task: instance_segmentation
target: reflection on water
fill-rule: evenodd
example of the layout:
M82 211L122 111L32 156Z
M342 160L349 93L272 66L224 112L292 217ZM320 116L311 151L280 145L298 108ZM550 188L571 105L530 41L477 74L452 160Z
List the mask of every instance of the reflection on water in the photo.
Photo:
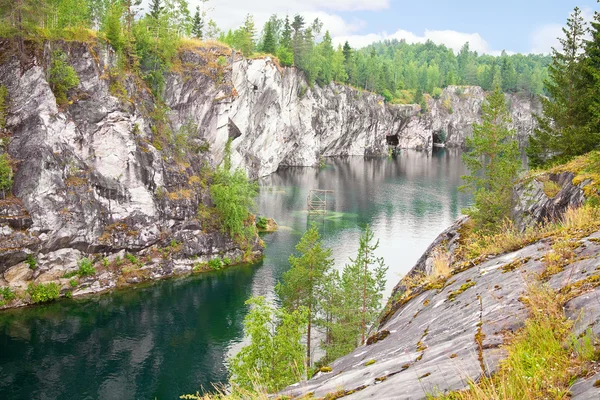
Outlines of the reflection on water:
M458 154L442 151L433 153L404 152L394 159L381 158L365 160L361 158L330 159L326 169L302 168L285 169L261 181L262 190L258 200L259 213L275 218L282 227L278 232L264 236L267 247L264 260L253 266L238 267L205 275L165 281L151 285L81 300L62 301L48 305L0 313L0 399L174 399L227 378L224 361L230 349L239 347L243 332L242 322L247 310L243 302L252 295L273 296L273 287L288 267L287 259L311 220L319 225L326 245L333 248L337 266L341 267L357 251L361 227L369 222L380 241L379 253L390 267L388 274L388 293L401 275L407 272L435 236L458 216L467 199L456 190L464 170ZM308 190L314 188L334 190L327 217L309 217L305 210Z
M313 168L289 168L263 179L261 183L263 190L259 199L259 210L266 215L274 217L279 224L287 228L265 237L267 244L265 263L270 265L266 270L273 274L270 280L275 282L288 267L287 258L301 235L310 223L316 222L321 230L326 245L333 248L337 267L342 268L349 258L354 256L358 248L358 240L365 224L370 224L380 242L379 255L383 256L389 268L386 295L390 293L400 276L405 274L437 235L458 217L461 209L467 205L467 196L458 192L457 188L461 183L460 176L466 173L458 151L440 149L431 154L423 152L405 151L395 158L376 158L364 160L361 156L341 159L327 159L328 166L320 170ZM328 216L308 216L306 211L308 191L316 188L333 190L334 194L328 197Z

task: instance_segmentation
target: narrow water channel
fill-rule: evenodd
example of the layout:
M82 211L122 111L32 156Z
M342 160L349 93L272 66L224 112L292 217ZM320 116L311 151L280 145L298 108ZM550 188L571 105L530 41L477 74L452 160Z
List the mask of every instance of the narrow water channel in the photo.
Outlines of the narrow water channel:
M456 190L465 171L458 152L441 149L431 154L405 150L394 159L353 157L327 160L326 168L288 168L261 180L261 193L258 199L259 214L275 218L280 225L280 231L263 236L267 246L264 259L256 265L237 267L201 275L174 279L79 300L64 300L51 304L0 313L0 399L177 399L182 393L191 393L227 379L225 360L231 349L239 345L243 336L242 322L247 310L243 302L252 295L273 296L273 286L289 266L287 260L306 227L313 222L320 227L325 245L332 248L338 269L356 252L361 229L369 223L380 241L379 253L389 266L386 297L400 277L408 271L433 239L456 218L469 199ZM309 216L306 210L306 200L309 189L331 189L327 216Z

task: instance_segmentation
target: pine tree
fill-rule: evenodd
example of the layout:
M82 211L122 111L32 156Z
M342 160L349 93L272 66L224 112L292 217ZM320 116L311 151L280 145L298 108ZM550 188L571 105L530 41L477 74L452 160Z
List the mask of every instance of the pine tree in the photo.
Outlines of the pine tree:
M591 39L586 44L586 52L585 71L587 75L585 79L589 82L589 92L587 97L590 103L589 108L589 114L588 129L592 135L598 135L600 132L600 12L596 11L590 28Z
M283 276L283 281L276 286L276 291L285 309L292 311L304 307L308 310L307 327L307 347L306 356L308 364L311 365L311 344L312 328L322 308L322 304L319 299L324 280L333 265L331 249L323 248L317 227L314 223L302 237L296 248L298 256L291 255L289 259L291 267Z
M473 124L473 137L467 139L467 152L463 154L463 159L471 175L461 177L467 183L460 189L471 191L474 195L474 206L466 211L467 215L471 216L475 222L478 229L494 232L503 220L509 217L512 203L512 190L514 181L517 177L520 166L518 143L513 139L514 131L508 128L511 120L506 104L504 95L498 85L492 94L488 96L482 107L482 124Z
M352 49L348 42L349 41L345 41L343 48L343 53L345 61L346 62L348 62L350 59L352 55Z
M121 20L124 11L120 2L112 3L105 16L103 23L102 29L108 41L114 49L115 51L120 52L125 47L125 39L123 35Z
M197 6L195 14L193 18L192 27L192 33L193 37L199 39L203 39L203 35L204 21L200 11L200 7L198 6Z
M302 379L305 373L304 356L304 347L301 342L305 329L307 317L307 310L302 308L289 312L282 309L276 311L266 303L264 297L253 297L245 303L253 307L244 320L245 332L250 342L235 356L229 360L229 368L232 375L233 391L238 387L247 391L253 392L257 389L262 392L272 393L282 389L286 386Z
M164 6L162 6L162 0L151 0L150 6L150 10L149 14L153 19L158 20L160 17L164 9Z
M584 76L583 48L586 29L580 9L576 8L567 21L567 27L562 29L566 37L559 39L562 51L553 48L552 63L548 68L549 78L545 83L545 88L550 96L541 98L542 103L543 115L536 117L538 127L530 138L527 152L532 166L539 166L552 159L566 160L589 151L596 147L600 138L598 132L589 132L588 126L589 112L586 83Z
M387 269L382 258L375 257L374 253L379 245L378 239L373 245L374 234L368 225L359 240L359 249L355 259L350 259L351 263L345 266L341 278L341 286L344 300L343 307L347 317L355 316L355 326L358 331L360 340L358 343L365 344L367 330L376 318L381 305L382 295L386 281L385 276Z
M272 25L271 21L267 21L265 25L264 31L264 35L262 47L263 52L271 54L276 54L276 41L274 33L274 28Z
M292 66L294 63L294 55L292 49L292 29L289 21L289 17L290 16L286 15L281 36L281 39L277 51L277 55L279 59L281 64L285 66Z

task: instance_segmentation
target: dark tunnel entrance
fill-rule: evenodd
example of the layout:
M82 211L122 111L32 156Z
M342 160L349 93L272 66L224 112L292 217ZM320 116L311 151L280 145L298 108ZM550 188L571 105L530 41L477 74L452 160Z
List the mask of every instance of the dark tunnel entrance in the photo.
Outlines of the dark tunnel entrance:
M386 141L387 145L392 146L396 146L399 144L399 140L398 135L386 135Z

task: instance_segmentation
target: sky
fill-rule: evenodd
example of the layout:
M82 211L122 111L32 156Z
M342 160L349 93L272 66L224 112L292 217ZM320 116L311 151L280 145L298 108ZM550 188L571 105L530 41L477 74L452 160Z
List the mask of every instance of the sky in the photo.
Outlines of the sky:
M258 28L262 26L271 14L286 15L299 13L309 20L319 17L324 23L324 28L329 30L336 44L348 40L352 47L363 47L373 42L388 38L405 39L409 42L422 42L429 39L439 44L444 44L457 52L467 40L471 49L482 53L497 54L504 50L510 53L550 53L552 46L557 46L557 39L570 12L579 5L587 19L591 18L595 10L600 11L600 4L595 0L502 0L498 1L482 0L293 0L289 1L275 0L209 0L205 5L208 11L208 17L214 19L221 29L237 28L243 21L247 13L253 14ZM201 0L188 0L193 10Z

